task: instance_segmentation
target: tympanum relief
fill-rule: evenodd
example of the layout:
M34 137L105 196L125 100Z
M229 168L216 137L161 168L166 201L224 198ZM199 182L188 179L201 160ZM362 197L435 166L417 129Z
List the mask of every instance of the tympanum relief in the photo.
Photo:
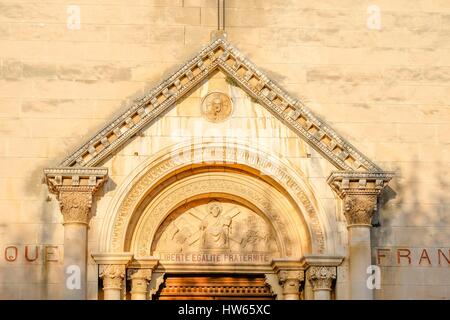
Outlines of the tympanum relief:
M272 257L278 256L278 249L275 235L270 224L256 213L245 207L234 203L211 201L211 202L192 207L182 213L169 217L159 230L156 237L157 241L152 254L158 256L164 261L189 262L259 263L269 262Z

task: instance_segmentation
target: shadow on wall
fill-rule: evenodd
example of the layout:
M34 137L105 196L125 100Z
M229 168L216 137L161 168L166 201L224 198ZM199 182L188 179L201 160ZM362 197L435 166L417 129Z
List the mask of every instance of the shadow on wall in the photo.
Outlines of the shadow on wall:
M2 253L0 267L0 299L57 299L62 298L59 294L60 281L59 276L62 272L62 254L61 247L55 248L64 240L59 238L58 228L62 228L61 222L55 218L55 211L59 210L57 200L48 201L47 196L48 192L46 184L40 184L41 180L32 175L26 190L29 197L14 201L20 202L19 212L5 212L1 214L12 215L21 219L1 224L0 229L5 230L2 245Z
M379 299L448 299L448 267L450 235L450 217L446 212L450 202L448 192L449 183L443 172L448 165L444 162L426 163L414 159L410 164L411 168L403 173L400 167L394 168L397 174L391 184L397 194L392 200L391 190L387 189L381 196L379 216L379 225L372 229L373 264L380 262L381 269L381 290L376 290ZM383 248L382 258L378 261L376 248ZM439 260L438 249L441 249L446 258L441 255ZM399 260L399 249L404 256Z
M380 209L375 220L378 220L382 230L377 231L381 237L376 237L379 245L394 244L392 240L392 228L411 227L421 227L425 228L442 227L446 226L450 228L450 216L445 214L446 208L450 201L449 197L446 193L450 184L445 179L445 174L440 174L436 172L434 178L427 177L428 173L427 168L421 168L421 162L413 159L412 164L414 168L414 172L407 176L402 173L402 169L399 167L394 168L396 175L392 181L391 186L385 189L380 198ZM435 242L445 246L449 241L449 235L446 234L447 237ZM436 162L435 167L442 167L447 164ZM416 234L415 237L420 237L420 234ZM423 243L424 247L428 243Z

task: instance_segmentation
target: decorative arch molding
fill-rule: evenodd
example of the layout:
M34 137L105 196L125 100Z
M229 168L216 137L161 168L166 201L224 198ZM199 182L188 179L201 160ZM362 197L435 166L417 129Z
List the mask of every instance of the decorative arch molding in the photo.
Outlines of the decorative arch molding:
M194 200L211 198L232 200L240 204L251 208L262 216L275 232L276 237L281 256L300 259L306 253L311 252L309 231L300 214L283 194L260 179L239 173L223 172L204 172L187 177L175 182L162 191L144 209L134 230L129 230L128 234L131 238L129 247L125 247L125 251L133 252L137 257L148 256L155 256L152 247L156 240L156 236L164 221L180 206L187 205Z
M330 237L325 236L330 232L330 224L326 215L319 204L305 178L301 176L282 160L267 152L238 141L218 141L214 139L203 139L199 141L191 141L163 150L140 165L127 177L115 194L107 210L100 237L100 250L104 252L123 252L128 227L134 212L139 208L148 193L157 188L161 188L161 183L167 179L176 180L188 168L199 167L207 165L236 167L248 172L256 172L270 180L281 190L287 194L289 198L302 213L311 237L311 252L316 253L326 253L332 245Z

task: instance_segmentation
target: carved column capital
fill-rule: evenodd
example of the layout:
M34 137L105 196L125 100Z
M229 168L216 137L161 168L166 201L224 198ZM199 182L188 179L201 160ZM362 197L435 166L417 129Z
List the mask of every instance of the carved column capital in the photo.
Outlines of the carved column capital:
M89 224L91 208L92 204L92 194L88 192L61 191L58 196L60 207L61 212L63 216L64 220L63 224L76 223L84 224L88 225Z
M151 281L152 273L152 269L128 269L127 272L127 278L132 281L131 282L131 291L132 297L138 295L142 295L146 298L148 291L148 286L150 279Z
M104 289L116 289L120 290L125 276L125 269L126 269L125 265L99 265L99 277L103 279L103 285Z
M392 172L333 172L328 179L328 183L332 188L343 200L343 212L346 218L348 227L355 226L371 226L371 219L377 208L377 199L383 188L386 186L393 176Z
M313 291L318 290L324 290L331 291L332 287L332 283L335 278L336 280L336 267L326 266L312 266L307 269L306 274L307 279L312 283Z
M304 272L299 270L280 270L278 274L280 284L282 285L283 289L283 293L288 295L295 294L299 295L300 284L304 279Z
M79 224L88 224L91 217L91 211L93 196L102 185L106 182L108 171L106 168L64 168L52 168L44 169L45 178L50 192L55 193L60 203L60 208L64 218L64 224L76 223Z
M364 226L371 226L372 217L376 210L377 206L377 195L375 194L357 195L359 194L347 194L343 200L343 209L346 219L348 226L353 226L357 225Z
M298 300L300 296L300 289L301 283L304 279L303 263L298 260L290 260L288 259L284 260L274 259L272 262L272 266L275 272L278 276L279 282L283 289L283 294L285 299L292 300Z
M150 269L128 269L127 272L127 277L129 280L138 279L151 280L152 272L152 270Z

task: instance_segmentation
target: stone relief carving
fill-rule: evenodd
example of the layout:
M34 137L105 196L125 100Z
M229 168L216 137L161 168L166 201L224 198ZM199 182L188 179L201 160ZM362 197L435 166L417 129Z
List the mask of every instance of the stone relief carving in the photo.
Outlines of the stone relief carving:
M207 94L202 101L201 108L201 112L203 117L207 120L211 122L220 122L224 121L228 119L232 113L233 109L232 102L229 96L224 93L218 92L212 92Z
M219 202L211 202L208 206L208 213L202 220L200 224L201 240L200 245L201 249L229 249L229 242L230 226L232 221L231 217L226 215L222 215L223 211L222 206Z
M278 248L272 228L262 217L248 209L239 205L231 203L222 203L215 200L210 203L191 208L177 217L169 220L162 226L162 230L158 231L157 236L158 241L154 247L153 255L163 252L258 252L270 253L275 256L278 254Z

